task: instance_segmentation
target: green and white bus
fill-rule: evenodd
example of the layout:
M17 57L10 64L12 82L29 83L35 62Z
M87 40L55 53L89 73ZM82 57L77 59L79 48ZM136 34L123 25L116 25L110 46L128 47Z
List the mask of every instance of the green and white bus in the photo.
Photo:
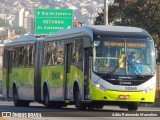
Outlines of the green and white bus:
M129 110L137 110L139 103L153 103L155 98L156 84L156 51L152 37L143 29L134 27L114 26L106 26L101 25L97 26L85 26L73 28L67 30L63 30L52 35L49 35L39 39L34 36L23 36L16 40L10 43L6 43L4 46L4 52L3 56L4 60L3 69L3 92L5 97L13 99L15 106L29 106L29 103L35 101L42 103L47 107L58 107L58 108L72 104L75 104L76 108L80 110L86 109L101 108L105 105L116 105L127 108ZM134 52L134 62L132 57Z

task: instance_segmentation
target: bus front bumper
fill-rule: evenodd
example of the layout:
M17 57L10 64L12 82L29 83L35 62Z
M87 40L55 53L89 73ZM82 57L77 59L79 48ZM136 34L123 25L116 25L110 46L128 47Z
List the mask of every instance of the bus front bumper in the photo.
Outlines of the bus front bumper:
M104 91L100 90L95 87L92 87L90 94L91 92L91 99L95 101L113 101L117 102L115 101L119 102L117 101L121 102L119 101L128 102L140 102L142 103L145 102L143 103L147 102L151 103L154 102L155 98L155 91L157 90L153 89L152 90L147 92L141 91L118 91L110 90Z

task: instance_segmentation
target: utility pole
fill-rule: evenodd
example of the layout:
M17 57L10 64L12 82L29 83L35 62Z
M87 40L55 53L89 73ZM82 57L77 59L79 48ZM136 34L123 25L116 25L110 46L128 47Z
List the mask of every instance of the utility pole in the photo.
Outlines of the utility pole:
M108 0L104 0L104 24L107 25L108 25Z

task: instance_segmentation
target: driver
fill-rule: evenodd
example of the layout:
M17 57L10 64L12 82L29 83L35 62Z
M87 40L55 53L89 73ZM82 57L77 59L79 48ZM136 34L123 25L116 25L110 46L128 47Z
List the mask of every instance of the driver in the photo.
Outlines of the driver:
M130 62L139 63L141 63L136 59L136 55L135 52L131 52L131 54L130 54L128 59L129 59Z

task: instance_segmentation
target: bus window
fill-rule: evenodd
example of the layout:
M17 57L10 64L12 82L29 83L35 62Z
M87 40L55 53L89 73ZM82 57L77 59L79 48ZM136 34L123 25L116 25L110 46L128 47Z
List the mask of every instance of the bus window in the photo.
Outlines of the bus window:
M46 56L47 50L46 52L47 48L45 43L44 47L43 56L43 65L46 65Z
M80 40L75 40L73 46L72 59L72 63L75 63L83 61L82 60L82 41Z
M56 48L57 50L56 43L54 42L52 43L51 44L51 64L54 65L55 65L56 53Z
M28 46L24 48L25 56L23 57L27 59L26 60L24 64L26 66L33 66L34 64L34 46Z
M23 50L23 55L24 59L23 57L23 64L22 62L23 66L27 66L27 47L24 47Z
M60 41L56 43L57 45L57 47L55 57L55 64L58 65L62 65L64 62L64 41Z
M18 63L17 63L20 68L22 65L23 58L22 49L24 48L20 47L18 49L17 47L18 50L17 51L18 55L17 53L18 61Z
M150 74L153 69L154 71L155 66L153 66L154 60L153 55L154 57L154 52L150 49L153 49L153 44L151 44L151 41L142 41L130 39L127 39L125 43L123 39L105 39L102 41L95 41L94 44L94 55L93 60L94 65L93 70L94 68L95 72L105 73L109 73L113 71L114 71L114 74L123 74L134 75L129 71L134 71L134 74L138 74L135 71L138 69L143 74ZM135 61L137 61L133 63L130 58L132 52L136 53L135 54ZM101 54L99 57L99 53L101 53ZM110 53L110 55L107 54Z
M12 57L13 62L12 60L12 66L15 67L16 67L16 63L15 65L16 59L16 52L15 48L13 48Z
M64 63L64 42L62 41L58 42L56 42L46 43L44 46L44 52L43 61L43 65L60 65Z
M15 67L19 67L19 50L20 52L19 47L18 47L16 48L15 49L15 59L16 59L15 63Z
M52 65L52 63L51 58L52 58L51 55L52 57L52 53L51 48L52 48L51 43L48 43L47 52L47 57L46 55L47 59L46 57L47 61L47 65Z
M50 43L46 43L44 46L44 51L43 64L46 65L51 65L51 49L50 51L51 48Z
M24 47L17 47L13 48L12 56L14 57L12 57L13 61L12 60L13 63L13 67L18 67L33 66L34 64L34 47L32 46L26 46Z
M30 46L30 63L32 67L34 64L34 50L35 50L34 46Z

